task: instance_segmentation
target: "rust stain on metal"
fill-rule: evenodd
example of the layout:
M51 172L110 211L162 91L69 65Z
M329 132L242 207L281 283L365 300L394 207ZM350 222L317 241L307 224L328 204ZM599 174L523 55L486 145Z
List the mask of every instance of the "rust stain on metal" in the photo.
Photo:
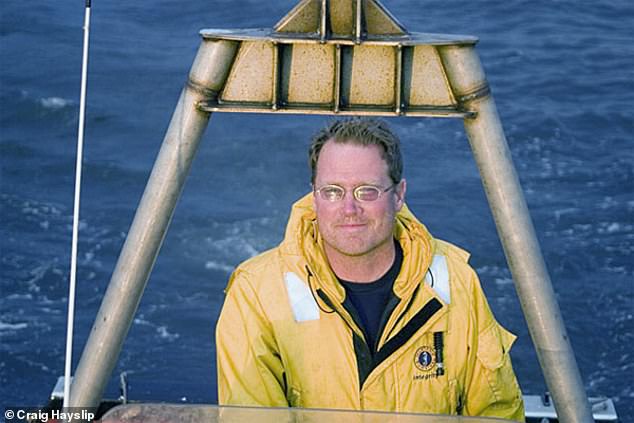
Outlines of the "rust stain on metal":
M299 44L293 46L291 64L291 69L288 81L288 95L287 102L292 103L310 103L325 104L332 103L332 95L334 87L335 73L335 47L332 45L313 45Z
M415 33L409 33L383 6L378 0L302 0L270 30L205 30L200 32L206 40L231 40L240 43L239 51L226 83L217 100L212 98L198 104L199 110L212 111L325 114L412 115L423 116L463 117L472 115L453 94L458 91L448 81L442 54L449 54L453 46L472 48L477 40L473 37ZM439 49L445 49L446 53L439 54Z
M261 102L270 103L272 99L274 52L274 47L273 43L254 41L246 41L241 45L227 82L221 96L221 101L238 101Z
M395 98L394 94L395 74L396 53L394 48L385 46L365 46L361 45L354 48L352 63L352 69L350 89L350 103L354 105L380 105L384 106L393 105Z

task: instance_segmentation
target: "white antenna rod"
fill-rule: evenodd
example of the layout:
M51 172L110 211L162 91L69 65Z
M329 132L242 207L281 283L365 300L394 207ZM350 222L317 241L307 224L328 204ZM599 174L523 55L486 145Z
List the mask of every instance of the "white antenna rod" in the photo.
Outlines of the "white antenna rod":
M84 128L85 122L86 86L87 77L89 34L90 16L90 0L86 0L84 26L83 54L80 101L77 147L74 205L73 224L71 260L69 296L68 301L68 317L66 351L64 381L64 388L63 407L68 409L70 402L71 373L74 317L75 289L76 282L77 252L79 219L83 147Z

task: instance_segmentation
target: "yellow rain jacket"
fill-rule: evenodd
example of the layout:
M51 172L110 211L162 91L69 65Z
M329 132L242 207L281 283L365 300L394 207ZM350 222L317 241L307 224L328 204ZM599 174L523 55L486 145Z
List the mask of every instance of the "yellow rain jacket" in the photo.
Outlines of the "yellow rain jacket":
M515 337L498 324L490 310L475 272L467 263L469 253L433 237L405 206L396 216L395 235L403 250L403 263L382 319L380 337L372 355L354 310L326 260L309 193L293 206L284 240L279 246L241 264L232 275L226 290L226 298L216 329L219 404L366 410L493 416L524 421L522 396L512 368L509 352Z

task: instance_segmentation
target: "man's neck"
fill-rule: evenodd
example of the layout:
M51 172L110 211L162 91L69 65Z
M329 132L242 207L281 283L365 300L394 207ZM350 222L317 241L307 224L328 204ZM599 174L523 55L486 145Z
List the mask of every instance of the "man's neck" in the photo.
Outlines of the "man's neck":
M384 244L379 246L372 251L361 256L352 256L344 254L336 250L326 243L324 249L330 265L336 276L341 279L351 282L364 283L374 282L383 276L390 268L394 262L395 254L394 240L390 239Z

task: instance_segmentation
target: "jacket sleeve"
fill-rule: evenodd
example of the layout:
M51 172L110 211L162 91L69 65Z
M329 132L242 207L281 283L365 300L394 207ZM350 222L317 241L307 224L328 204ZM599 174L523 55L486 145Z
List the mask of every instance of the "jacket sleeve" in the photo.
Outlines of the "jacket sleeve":
M257 292L250 282L247 273L236 269L229 282L224 303L216 328L217 372L218 370L218 397L220 405L284 406L288 406L285 394L283 368L271 325L261 304Z
M501 326L495 319L490 309L479 282L477 275L473 272L473 298L471 314L473 320L472 325L473 334L470 347L471 355L469 359L471 370L465 389L466 393L463 412L467 415L498 417L523 422L525 418L523 401L521 392L513 370L509 351L516 337Z

